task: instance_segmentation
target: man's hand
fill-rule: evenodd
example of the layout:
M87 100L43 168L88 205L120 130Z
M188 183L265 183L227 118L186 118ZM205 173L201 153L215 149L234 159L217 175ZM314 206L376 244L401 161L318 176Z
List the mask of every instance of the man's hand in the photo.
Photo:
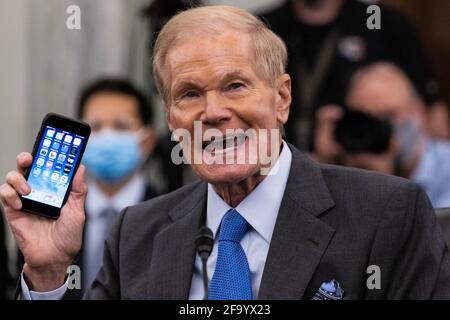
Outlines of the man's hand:
M335 141L334 131L338 120L342 118L343 112L341 108L335 105L328 105L320 108L317 113L316 128L316 133L314 139L314 149L315 151L314 156L319 162L326 163L335 163L336 160L341 153L341 146Z
M81 165L75 175L68 200L62 209L60 217L56 220L42 217L22 211L22 205L19 195L26 195L32 192L23 175L25 169L31 165L33 160L30 153L22 153L17 156L17 171L10 171L6 177L6 183L0 186L0 198L4 206L6 218L19 247L25 258L24 275L31 290L38 291L51 291L63 285L66 274L67 267L71 265L76 255L81 248L83 228L85 219L84 206L87 189L84 179L85 168Z

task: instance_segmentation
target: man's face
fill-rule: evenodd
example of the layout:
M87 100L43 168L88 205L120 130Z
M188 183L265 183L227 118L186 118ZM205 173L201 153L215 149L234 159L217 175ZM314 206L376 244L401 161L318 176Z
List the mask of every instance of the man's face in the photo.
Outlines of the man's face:
M134 97L122 94L105 92L94 95L88 100L83 113L83 120L90 124L93 133L106 129L109 129L119 131L136 131L142 127L143 125L138 112L138 105L137 101Z
M169 91L167 105L167 119L171 131L182 128L189 130L192 141L194 137L194 121L201 121L202 132L214 128L225 134L227 129L253 129L261 136L259 129L279 129L287 120L290 102L290 77L285 74L278 79L272 87L256 70L255 60L250 36L234 30L226 30L217 36L201 34L198 41L181 40L169 51L164 68L164 81ZM235 148L231 150L224 148L217 153L202 152L209 144L205 141L198 149L190 148L191 159L200 152L201 163L191 165L195 173L202 179L214 184L222 184L237 183L258 174L261 167L259 156L257 163L249 163L247 153L245 164L222 164L218 163L208 164L206 158L212 159L219 154L225 155L229 152L235 152ZM242 142L242 147L249 152L249 138ZM277 152L273 151L269 147L268 153Z
M382 78L366 76L362 78L359 82L352 87L347 98L347 104L353 108L357 108L360 111L366 112L380 118L385 118L397 123L410 119L413 119L422 125L424 120L423 107L418 98L414 97L408 84L406 79L399 76L393 75L389 78Z
M373 116L390 120L393 125L394 133L393 137L395 152L392 156L397 158L397 162L408 170L421 154L424 139L426 112L425 107L421 100L412 93L411 86L408 79L392 70L389 76L385 75L379 77L375 74L365 76L350 89L347 102L350 107L372 114Z
M94 95L88 100L84 109L82 120L86 122L90 125L93 134L106 130L112 130L118 132L128 133L133 132L141 132L141 137L139 143L139 147L145 158L150 154L154 147L156 142L156 136L151 128L145 127L139 113L138 101L135 97L124 94L111 92L103 92Z

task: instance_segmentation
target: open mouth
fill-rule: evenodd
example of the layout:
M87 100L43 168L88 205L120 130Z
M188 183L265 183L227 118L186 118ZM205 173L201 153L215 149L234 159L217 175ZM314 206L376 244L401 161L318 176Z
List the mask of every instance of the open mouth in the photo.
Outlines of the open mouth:
M214 155L225 153L239 147L244 144L248 137L244 134L239 133L237 134L227 135L220 139L213 139L209 141L203 141L202 145L202 149L207 152L213 153Z

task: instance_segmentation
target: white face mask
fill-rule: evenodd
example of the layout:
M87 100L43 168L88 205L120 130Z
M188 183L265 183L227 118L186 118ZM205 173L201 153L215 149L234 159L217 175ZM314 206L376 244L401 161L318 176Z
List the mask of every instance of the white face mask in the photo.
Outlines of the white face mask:
M100 132L93 134L90 138L83 158L83 162L86 166L87 170L96 178L102 181L109 182L117 182L125 179L135 172L135 171L142 163L143 156L139 146L142 135L141 131L135 132L121 132L110 130L104 130Z
M394 123L394 136L396 137L397 145L397 150L396 155L397 161L400 166L407 165L410 163L415 154L415 152L420 144L424 140L425 136L420 128L419 124L415 121L411 119L408 119L403 121Z

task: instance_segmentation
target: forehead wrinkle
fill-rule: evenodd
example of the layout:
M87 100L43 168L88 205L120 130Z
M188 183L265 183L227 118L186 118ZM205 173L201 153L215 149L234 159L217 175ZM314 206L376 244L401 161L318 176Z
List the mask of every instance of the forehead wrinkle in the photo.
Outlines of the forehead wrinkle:
M216 82L219 82L219 85L226 82L239 78L245 81L250 81L250 77L244 71L240 69L234 69L234 70L222 72L222 70L219 70L213 73L214 81L209 80L207 84L203 85L201 80L196 80L196 77L189 76L183 79L176 81L173 87L173 91L176 92L183 89L188 88L195 88L206 89L210 85Z
M175 92L181 88L190 87L198 87L203 88L216 82L222 83L237 78L241 78L245 80L249 81L250 77L246 71L241 68L237 67L233 67L228 70L222 66L213 66L215 70L207 73L207 79L203 76L198 68L192 67L193 71L189 70L180 73L176 73L176 78L174 82L173 89ZM200 69L207 68L206 65ZM204 82L208 82L205 85ZM199 71L200 75L198 73Z
M236 54L217 54L219 55L198 58L196 59L188 59L188 57L184 57L180 59L173 59L171 62L169 58L169 66L172 70L178 74L182 74L188 72L195 71L198 69L209 68L207 67L216 68L222 65L237 64L249 65L252 61L242 55Z
M254 54L254 47L248 34L241 34L238 36L230 30L216 35L207 35L195 37L195 33L186 37L185 39L177 41L168 52L167 56L173 58L177 56L182 58L188 56L192 59L196 60L194 57L200 56L200 60L206 56L207 58L211 58L227 56L232 56L241 57ZM194 47L195 51L183 50L183 47ZM194 37L195 41L190 40Z
M241 41L232 41L230 45L225 45L226 39L224 41L220 41L220 39L214 39L214 41L206 41L206 43L199 42L193 49L193 43L189 42L185 42L173 47L169 53L166 61L171 68L175 71L185 68L187 66L188 70L191 65L199 65L203 66L221 64L219 63L238 62L250 63L254 61L253 52L249 47L247 42L242 43L242 39L238 39Z

